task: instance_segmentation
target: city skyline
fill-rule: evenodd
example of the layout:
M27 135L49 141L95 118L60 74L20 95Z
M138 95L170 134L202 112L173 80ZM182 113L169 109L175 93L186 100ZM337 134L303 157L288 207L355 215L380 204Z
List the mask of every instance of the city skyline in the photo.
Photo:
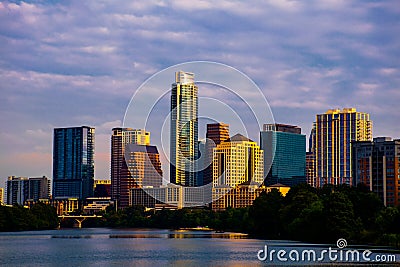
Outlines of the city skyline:
M371 114L374 125L374 137L383 136L399 138L400 126L397 105L400 98L399 89L398 37L395 33L399 25L398 16L400 10L396 1L375 2L357 1L353 2L345 1L340 2L320 1L311 6L292 1L240 3L233 5L226 1L219 3L204 2L189 5L178 2L167 4L161 2L157 4L141 3L102 5L95 2L82 3L78 2L60 3L49 2L29 3L18 1L18 5L12 2L0 3L0 36L4 45L0 51L1 56L0 69L2 123L0 151L1 166L0 181L2 188L8 176L52 176L52 128L79 125L89 125L96 128L96 178L109 178L110 132L113 127L122 127L122 118L127 105L136 88L152 74L173 64L196 59L219 61L242 70L259 85L271 105L276 121L300 126L305 134L309 135L315 115L334 108L353 107ZM184 15L180 19L173 15L177 12ZM210 38L214 42L204 42Z

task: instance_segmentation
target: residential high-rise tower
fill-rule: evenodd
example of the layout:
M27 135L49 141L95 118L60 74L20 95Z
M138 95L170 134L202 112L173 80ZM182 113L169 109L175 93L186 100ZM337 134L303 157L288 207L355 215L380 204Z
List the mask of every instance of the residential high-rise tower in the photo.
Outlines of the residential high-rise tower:
M315 155L315 172L316 186L322 186L325 184L352 184L351 149L351 142L358 141L370 141L372 138L372 122L368 113L361 112L357 112L355 108L344 108L343 110L335 109L329 110L325 113L316 115L316 122L314 123L315 131L315 135L313 147Z
M41 199L50 199L50 181L46 176L36 178L18 177L13 176L9 176L7 182L7 204L12 205L24 205L25 201L29 200L35 202L39 201Z
M197 186L196 176L196 161L198 154L198 88L195 84L194 79L194 74L189 72L177 71L175 78L175 83L172 84L171 101L171 114L170 159L170 182L178 185L189 186Z
M94 153L95 129L87 126L83 126L81 127L59 128L54 129L53 162L53 196L56 198L69 198L73 197L83 200L88 197L93 197L94 175Z
M352 143L352 162L353 184L354 186L361 183L369 187L371 191L376 193L382 200L385 206L398 206L400 203L400 184L399 180L400 176L400 139L394 140L389 137L379 137L372 140L374 141L358 141Z
M129 172L131 177L135 183L135 187L158 187L162 185L162 173L160 157L157 147L149 145L127 144L125 151L125 158L127 162ZM129 202L129 192L128 194L128 204Z
M117 205L120 207L126 207L129 203L129 189L133 187L137 186L134 179L130 173L125 158L126 145L130 144L145 145L150 145L150 133L142 129L122 128L112 128L111 145L111 196L113 200L117 201Z

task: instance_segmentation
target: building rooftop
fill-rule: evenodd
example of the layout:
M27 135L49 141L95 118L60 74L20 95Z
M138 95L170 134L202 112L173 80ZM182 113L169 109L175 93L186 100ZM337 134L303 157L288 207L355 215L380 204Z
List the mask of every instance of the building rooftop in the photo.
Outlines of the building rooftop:
M126 151L127 153L134 152L145 152L149 153L158 154L158 150L156 146L146 145L131 144L127 144L126 147Z
M235 135L229 138L225 141L223 142L244 142L242 141L255 142L250 139L238 133L238 134Z
M293 125L283 124L277 123L273 123L275 124L264 124L263 127L263 131L269 131L286 132L300 134L301 134L301 129L299 126Z
M260 186L261 183L258 183L252 180L248 180L248 181L241 183L240 186Z
M269 187L287 187L289 186L279 183L275 183L277 184L270 185Z

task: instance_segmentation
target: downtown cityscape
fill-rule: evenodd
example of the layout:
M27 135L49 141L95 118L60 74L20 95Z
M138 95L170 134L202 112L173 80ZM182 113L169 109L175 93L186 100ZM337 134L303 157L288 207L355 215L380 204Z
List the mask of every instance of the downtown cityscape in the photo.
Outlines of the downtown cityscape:
M1 111L0 154L0 265L66 265L213 266L296 265L366 263L399 263L400 257L400 139L398 36L400 10L396 1L314 1L310 7L299 1L252 1L244 3L227 0L216 3L209 1L170 1L115 3L90 1L83 3L74 0L63 3L55 1L0 1L0 39L2 43L0 66Z
M7 205L29 205L42 201L49 203L51 199L61 215L79 211L90 213L103 210L110 205L120 208L131 206L143 206L150 209L193 207L199 206L206 207L210 204L213 210L224 210L229 207L240 208L250 206L260 193L275 188L285 195L292 186L304 183L317 188L328 184L356 186L362 184L378 195L385 206L398 206L400 193L400 140L389 137L373 137L372 121L368 113L358 111L354 108L330 109L325 113L317 114L309 138L309 150L306 152L306 137L298 126L278 123L263 125L258 143L239 133L230 136L228 124L222 122L207 124L206 140L198 140L198 87L195 83L194 73L178 71L171 89L170 175L167 184L163 183L163 172L157 146L151 145L151 133L143 129L125 128L112 128L111 140L110 179L95 180L94 170L95 160L95 128L87 126L60 128L54 128L52 192L49 177L35 178L9 176L6 184L5 197Z

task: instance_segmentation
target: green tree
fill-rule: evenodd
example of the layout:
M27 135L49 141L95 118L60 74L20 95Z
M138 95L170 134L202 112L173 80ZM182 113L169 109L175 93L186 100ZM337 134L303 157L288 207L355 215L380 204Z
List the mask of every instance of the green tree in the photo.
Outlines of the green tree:
M326 233L327 241L333 242L340 238L344 238L350 240L355 239L360 233L362 229L362 225L360 221L356 219L354 214L353 205L345 193L339 192L334 192L327 196L323 199L325 210L324 209L326 224Z
M254 200L253 204L249 210L249 218L253 229L248 229L251 234L265 238L273 239L280 238L281 234L281 228L280 211L282 207L283 203L283 196L277 189L273 189L268 193L262 192L258 198Z
M386 233L389 234L396 234L400 233L399 227L400 223L400 214L399 207L385 207L376 218L376 224L379 226L378 231L382 234Z
M294 220L289 223L287 228L288 230L288 236L292 239L313 242L320 242L324 241L324 234L326 230L325 226L324 207L322 200L314 200L310 205L303 208L298 217L294 218Z
M348 192L348 196L353 205L354 209L354 214L356 218L360 218L362 222L364 228L368 230L376 230L378 226L376 224L376 219L379 215L381 211L384 207L383 203L376 193L369 191L369 188L362 184L360 184L355 188L351 188L353 189Z
M305 241L309 240L306 234L300 233L303 231L298 227L306 225L312 219L316 219L316 224L323 223L323 217L321 217L319 213L321 205L318 203L319 199L315 189L306 184L303 184L293 187L293 191L291 189L286 196L284 201L284 205L281 210L281 217L282 223L284 230L284 238L299 239ZM307 214L308 218L302 218Z

